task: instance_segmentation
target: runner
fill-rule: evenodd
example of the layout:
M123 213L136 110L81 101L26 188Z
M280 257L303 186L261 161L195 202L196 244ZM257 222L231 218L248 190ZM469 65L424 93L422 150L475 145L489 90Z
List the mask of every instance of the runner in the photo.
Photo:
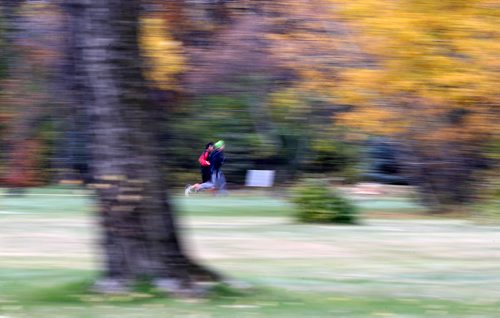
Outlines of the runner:
M223 194L227 192L226 187L226 180L224 175L222 171L222 166L225 160L224 154L225 144L223 140L220 140L214 144L214 150L210 156L211 180L200 184L188 185L185 190L185 195L188 196L194 192L198 192L213 189L217 191L217 193Z

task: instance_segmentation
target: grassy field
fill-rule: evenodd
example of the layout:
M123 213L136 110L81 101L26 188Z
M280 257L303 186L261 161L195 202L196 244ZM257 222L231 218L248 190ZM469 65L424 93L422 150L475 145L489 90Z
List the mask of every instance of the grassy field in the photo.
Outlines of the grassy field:
M33 189L24 197L0 196L0 318L115 317L239 317L500 317L500 248L500 226L477 225L464 220L412 218L420 209L405 198L358 200L364 219L360 226L299 225L292 219L293 207L282 198L246 193L217 199L208 196L174 197L186 247L197 259L231 277L250 284L253 288L244 292L218 288L209 298L198 300L167 299L140 287L137 293L126 296L103 297L89 293L87 289L98 274L99 260L98 235L91 197L84 190L52 189ZM383 211L385 218L374 218Z

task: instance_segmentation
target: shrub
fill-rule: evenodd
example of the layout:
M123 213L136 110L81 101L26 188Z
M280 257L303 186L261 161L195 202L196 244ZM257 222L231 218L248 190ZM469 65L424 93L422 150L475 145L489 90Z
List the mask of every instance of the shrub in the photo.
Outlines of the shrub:
M331 190L326 182L318 180L306 180L293 189L293 193L292 202L297 206L298 210L297 217L299 221L304 222L332 223L353 224L357 223L357 210L356 206L338 192Z
M496 223L500 218L500 179L496 178L495 179L484 185L477 202L472 207L473 211L478 211L477 216L481 218L485 221L493 221Z

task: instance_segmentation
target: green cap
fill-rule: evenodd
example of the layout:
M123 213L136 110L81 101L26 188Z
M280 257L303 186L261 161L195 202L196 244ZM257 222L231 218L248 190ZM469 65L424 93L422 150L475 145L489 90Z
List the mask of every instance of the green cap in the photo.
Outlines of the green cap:
M214 148L217 149L221 148L225 144L223 140L221 140L217 141L214 145Z

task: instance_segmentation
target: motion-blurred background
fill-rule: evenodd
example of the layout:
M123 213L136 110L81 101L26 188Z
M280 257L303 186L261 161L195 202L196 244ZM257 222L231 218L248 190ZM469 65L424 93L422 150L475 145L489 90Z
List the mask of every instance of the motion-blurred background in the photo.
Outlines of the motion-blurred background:
M466 203L487 194L497 172L498 145L498 62L498 4L494 1L312 1L146 1L139 22L138 44L143 60L143 72L153 99L165 117L166 128L162 135L173 186L182 186L196 177L197 157L207 142L225 138L228 145L227 179L233 186L243 185L247 169L276 169L278 184L288 183L309 175L332 177L347 183L368 180L392 184L407 184L416 186L425 203L437 210L441 205ZM5 187L39 186L82 176L70 176L76 171L86 176L89 138L85 128L91 119L64 104L64 79L68 72L68 33L74 32L62 1L3 1L1 19L0 94L1 180Z
M498 259L498 227L479 228L462 220L497 221L500 217L499 139L500 35L500 4L494 0L270 0L150 0L146 1L76 0L2 0L0 10L0 218L4 223L0 278L7 290L0 298L0 317L58 316L46 303L76 302L72 309L60 310L60 316L94 317L82 309L96 299L67 296L84 292L86 283L95 279L97 266L92 216L96 203L85 186L95 182L95 172L110 163L95 155L112 156L114 150L128 154L155 149L165 168L156 170L170 189L189 248L204 261L243 280L278 289L259 291L263 298L222 293L222 303L203 304L190 311L189 305L170 304L178 317L296 317L324 317L312 307L338 310L324 315L426 317L497 317L498 299L480 297L481 282L494 289L499 280L487 259ZM184 184L200 181L198 158L207 143L223 139L226 143L224 168L230 196L218 199L205 195L182 199ZM244 186L248 170L275 170L274 187L255 190ZM96 143L95 135L118 137L120 129L146 130L117 147L115 140L107 145ZM292 217L301 222L331 222L372 225L367 228L288 224ZM156 308L148 314L164 314L158 299L147 303L138 296L132 300ZM112 317L104 303L95 314ZM149 127L145 114L153 115L159 125ZM302 296L308 287L321 295ZM141 148L153 136L159 143ZM117 17L116 22L107 24L106 17ZM453 244L461 237L463 248Z

